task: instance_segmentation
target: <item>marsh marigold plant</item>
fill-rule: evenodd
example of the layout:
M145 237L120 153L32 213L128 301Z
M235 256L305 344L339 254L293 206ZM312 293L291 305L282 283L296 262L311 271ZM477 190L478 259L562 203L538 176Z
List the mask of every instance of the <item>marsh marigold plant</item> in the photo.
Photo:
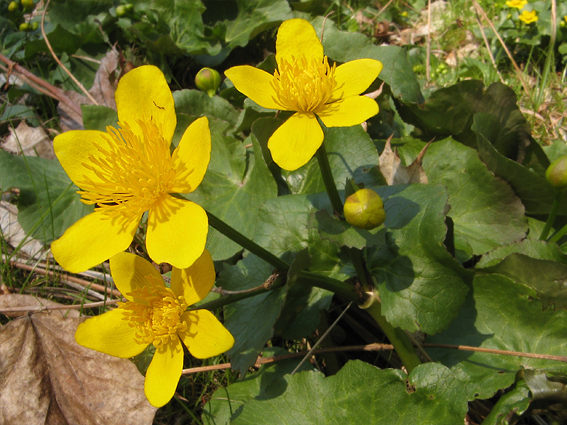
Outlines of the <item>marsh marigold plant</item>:
M535 10L529 11L524 10L519 16L519 19L525 23L528 24L538 21L539 17L538 19L537 13Z
M526 0L510 0L506 2L506 6L507 6L511 8L523 9L523 7L529 2Z
M182 269L173 268L169 289L164 283L162 276L148 261L136 255L124 252L117 254L110 259L111 272L117 287L127 300L115 309L87 320L79 325L74 337L79 345L121 358L128 358L138 355L150 344L155 345L155 353L146 373L145 393L151 404L157 407L165 405L173 396L183 369L183 343L194 357L202 359L218 355L232 348L235 339L209 310L186 311L187 307L205 298L215 282L214 264L209 253L206 249L190 268Z
M107 127L107 132L88 130L69 131L56 137L54 141L55 152L62 166L71 179L81 190L82 202L96 206L94 212L82 218L68 229L63 236L52 244L52 253L60 265L72 272L81 272L106 260L129 246L137 230L142 215L148 210L146 245L150 257L157 262L167 262L178 268L189 267L203 252L208 231L207 213L200 206L190 201L173 197L170 193L190 193L202 182L210 160L211 142L207 117L199 118L186 129L176 150L171 155L170 146L177 122L172 94L161 71L155 66L142 66L129 72L120 80L115 94L120 128Z
M359 59L337 66L330 64L313 27L308 21L301 19L294 19L283 22L278 31L276 45L276 56L277 68L273 75L252 66L239 66L228 69L225 74L239 91L261 106L270 109L296 112L275 131L267 142L273 159L282 169L294 170L306 164L316 152L323 142L324 134L317 118L321 120L326 127L344 127L360 124L378 113L378 105L373 99L361 95L378 76L382 68L381 62L371 59Z

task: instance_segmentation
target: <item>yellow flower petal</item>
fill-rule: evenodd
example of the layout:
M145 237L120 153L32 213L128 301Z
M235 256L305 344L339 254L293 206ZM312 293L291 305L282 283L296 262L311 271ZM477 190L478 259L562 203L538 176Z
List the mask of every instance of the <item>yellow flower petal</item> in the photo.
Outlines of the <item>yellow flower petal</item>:
M276 60L279 67L282 60L293 62L293 59L302 56L310 58L319 58L323 59L323 47L312 25L307 21L303 19L291 19L283 22L279 28L277 35L276 46Z
M65 231L62 237L52 243L51 249L56 261L64 268L73 273L80 273L106 260L117 253L125 250L131 243L139 223L139 217L126 222L119 217L110 218L105 214L98 212L94 212L82 218Z
M280 167L286 170L292 171L297 169L304 165L311 159L323 142L324 134L314 114L308 113L296 113L275 131L268 141L268 145L273 159Z
M140 256L125 252L121 252L110 258L110 267L113 279L117 288L127 300L133 301L133 298L127 294L139 288L148 285L148 276L152 276L159 281L164 281L158 270L149 262Z
M207 310L195 310L183 314L182 319L186 321L190 324L186 332L178 333L181 339L194 357L202 359L212 357L228 351L234 344L234 338L230 333L218 320L212 313Z
M140 354L147 346L147 344L140 344L136 342L134 338L136 330L134 327L130 327L128 323L124 318L124 310L118 308L95 317L89 318L79 325L75 334L75 340L80 345L113 356L123 358L129 358Z
M326 105L316 112L326 127L346 127L360 124L378 113L378 105L376 101L366 96L351 96L341 101Z
M213 260L209 252L205 249L200 257L188 268L183 269L173 268L171 276L171 289L177 295L183 295L186 303L190 305L197 303L206 297L214 284L216 277Z
M208 231L208 218L203 208L193 202L176 198L166 195L152 206L149 211L146 244L149 256L157 263L166 262L178 268L187 268L199 258L204 250Z
M272 75L260 69L249 66L236 66L225 71L225 76L230 79L238 91L239 91L264 108L277 110L283 108L276 101L276 93L273 88L272 83L273 79Z
M123 76L119 82L115 95L119 121L128 123L136 134L143 136L143 131L136 125L136 120L147 121L153 120L161 131L162 136L166 140L171 141L177 124L175 112L173 96L162 72L157 67L148 65L135 68Z
M145 384L145 393L148 400L154 407L162 407L170 401L174 394L182 372L183 364L183 350L179 339L175 336L175 340L156 349L154 356L146 373Z
M211 145L211 137L207 117L202 117L193 122L186 130L183 135L177 149L173 152L173 160L175 172L175 177L173 185L171 189L171 193L188 193L193 191L201 182L207 170L210 161Z
M379 75L383 67L381 62L371 59L360 59L351 61L337 67L335 71L335 80L337 84L333 92L333 99L345 98L353 95L357 95L365 91Z
M109 143L106 137L106 133L92 130L77 130L66 132L55 137L54 142L54 151L63 168L70 178L77 186L82 187L81 183L85 181L85 176L95 182L101 182L100 178L92 171L86 168L83 164L91 164L91 158L100 159L104 159L104 155L99 151L98 147L107 148Z

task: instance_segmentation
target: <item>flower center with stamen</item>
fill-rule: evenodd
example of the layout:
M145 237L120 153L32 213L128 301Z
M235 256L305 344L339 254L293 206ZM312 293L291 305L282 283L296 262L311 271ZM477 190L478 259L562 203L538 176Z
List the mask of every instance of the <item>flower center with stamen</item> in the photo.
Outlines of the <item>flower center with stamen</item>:
M303 112L314 112L321 106L332 101L332 92L336 85L335 76L335 65L331 66L328 64L328 60L325 55L322 60L312 59L305 57L301 57L290 62L283 59L279 61L279 70L275 70L272 86L277 95L275 101L281 105L283 110Z
M105 135L106 144L96 145L99 154L89 156L90 162L81 164L95 174L96 178L85 177L80 186L82 190L78 192L82 197L81 201L86 204L96 204L97 210L112 214L117 213L123 216L138 216L149 209L155 202L169 192L174 183L175 173L169 147L170 143L163 138L161 132L153 121L137 121L142 134L135 133L127 123L121 124L120 131L109 126Z
M124 303L120 303L120 308L124 309L124 315L130 326L136 328L135 341L140 344L148 344L153 343L156 348L178 338L177 333L187 331L188 324L180 319L182 315L188 307L183 296L176 296L171 289L166 287L155 276L146 276L149 285L134 290L127 294L134 300Z

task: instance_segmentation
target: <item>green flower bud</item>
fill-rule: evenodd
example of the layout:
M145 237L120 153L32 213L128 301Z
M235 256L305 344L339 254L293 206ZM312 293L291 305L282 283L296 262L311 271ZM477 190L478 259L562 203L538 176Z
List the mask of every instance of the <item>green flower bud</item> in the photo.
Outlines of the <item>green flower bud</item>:
M125 5L126 11L129 13L133 12L134 8L134 5L129 3Z
M26 22L24 22L19 25L19 30L23 32L29 30L29 24Z
M548 168L546 172L545 176L548 182L556 189L561 190L565 190L567 187L567 155L561 157L552 163Z
M384 223L386 216L382 200L378 194L374 191L369 189L361 189L356 192L347 198L344 207L344 214L347 222L354 227L369 230L373 229Z
M15 1L11 1L8 6L8 10L9 12L13 12L19 9L19 3Z
M202 91L206 91L209 96L213 97L221 83L221 79L220 75L216 70L209 68L202 68L197 74L195 78L195 82L197 87Z
M33 31L37 30L39 26L38 22L32 22L31 25L31 30Z
M127 14L127 9L125 5L120 5L116 7L116 15L119 17L121 17Z

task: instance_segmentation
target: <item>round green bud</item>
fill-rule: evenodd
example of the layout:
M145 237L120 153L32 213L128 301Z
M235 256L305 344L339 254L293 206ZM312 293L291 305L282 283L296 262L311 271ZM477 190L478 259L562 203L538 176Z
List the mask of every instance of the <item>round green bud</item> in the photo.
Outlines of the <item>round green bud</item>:
M345 202L344 209L344 214L347 222L354 227L367 230L373 229L384 223L386 216L383 203L381 198L375 191L368 189L361 189L348 197Z
M403 11L401 14L402 17L408 17L408 13L407 11Z
M565 190L567 187L567 155L561 157L555 161L550 165L546 171L545 177L550 184L555 188L559 190Z
M116 7L116 15L119 17L121 17L127 14L127 9L125 5L120 5Z
M32 22L31 25L31 30L33 31L37 30L39 26L38 22Z
M8 6L8 10L9 12L13 12L19 9L19 3L15 1L11 1Z
M198 88L203 91L206 91L210 97L214 96L217 90L221 83L221 79L220 75L216 70L209 68L202 68L197 74L195 78L195 83Z
M27 22L24 22L19 25L19 30L22 31L28 31L30 26L29 25Z
M131 13L134 9L134 5L129 3L130 4L125 4L126 11L129 13Z
M567 23L564 21L560 21L560 27L563 28L567 27Z

